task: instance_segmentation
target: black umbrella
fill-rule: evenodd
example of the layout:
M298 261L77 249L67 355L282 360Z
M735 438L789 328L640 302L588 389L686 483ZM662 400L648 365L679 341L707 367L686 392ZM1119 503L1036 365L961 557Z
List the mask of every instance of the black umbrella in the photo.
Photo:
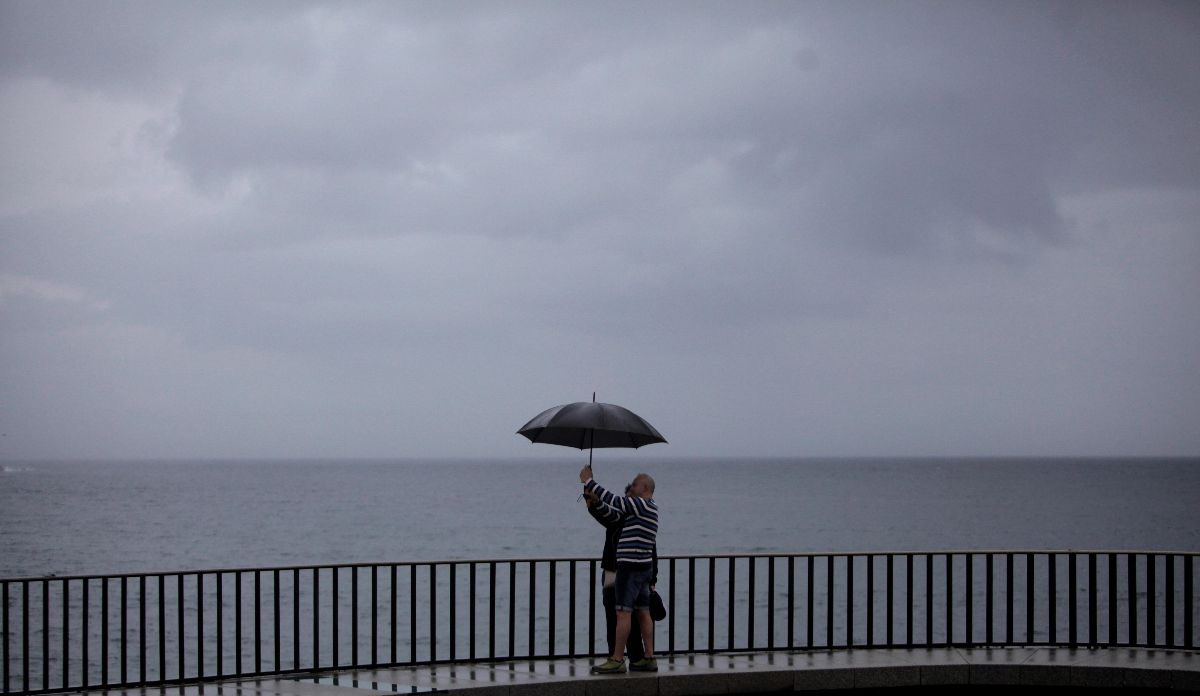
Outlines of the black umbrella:
M589 467L592 460L591 449L613 447L636 448L650 444L668 442L655 428L642 418L626 408L613 404L595 402L593 394L593 402L578 402L556 406L540 413L519 429L516 433L526 437L532 442L554 444L589 450Z

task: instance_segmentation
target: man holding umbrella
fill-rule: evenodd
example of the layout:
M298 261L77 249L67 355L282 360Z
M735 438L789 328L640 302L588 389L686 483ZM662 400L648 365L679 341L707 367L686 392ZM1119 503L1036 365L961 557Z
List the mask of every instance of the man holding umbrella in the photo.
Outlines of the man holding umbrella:
M587 511L605 530L605 538L602 555L601 567L603 571L602 588L608 655L612 654L615 648L616 622L615 599L616 551L617 544L623 527L623 518L613 509L602 504L597 496L587 492ZM631 663L640 661L645 655L640 635L640 630L635 632L631 629L625 648L627 658ZM652 592L657 582L657 553L653 557L650 585ZM651 595L651 615L656 621L662 618L655 614L654 595ZM630 496L631 484L625 487L624 496Z
M584 466L580 473L585 492L595 495L602 505L619 515L624 522L616 551L617 566L615 592L616 630L614 651L607 661L592 668L592 672L601 674L622 673L626 671L624 652L632 627L632 614L636 611L640 632L645 649L645 657L629 666L632 671L658 671L653 651L653 621L650 615L650 584L659 518L657 505L653 498L655 483L649 475L643 473L638 475L631 484L628 496L617 496L593 481L591 466Z

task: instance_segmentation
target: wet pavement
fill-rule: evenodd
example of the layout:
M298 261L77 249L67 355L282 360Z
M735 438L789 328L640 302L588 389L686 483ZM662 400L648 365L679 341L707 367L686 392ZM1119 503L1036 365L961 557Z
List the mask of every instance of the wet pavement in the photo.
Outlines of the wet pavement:
M659 658L659 672L616 675L591 675L592 659L521 660L492 663L449 664L247 679L180 686L151 687L85 692L91 694L154 696L216 695L227 696L362 696L366 694L417 694L469 691L471 696L594 696L619 691L626 696L701 696L818 690L937 687L959 685L1035 685L1065 687L1100 687L1200 691L1200 652L1123 648L1091 649L1049 648L995 648L887 649L680 655Z

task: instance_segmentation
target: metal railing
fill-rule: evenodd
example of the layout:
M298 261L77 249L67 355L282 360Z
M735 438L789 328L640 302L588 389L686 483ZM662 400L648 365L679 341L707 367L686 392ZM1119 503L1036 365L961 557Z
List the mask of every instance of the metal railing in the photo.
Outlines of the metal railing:
M37 693L90 688L193 682L222 678L448 662L600 655L606 648L596 559L564 558L300 566L2 580L2 691ZM668 607L668 618L656 626L656 654L841 648L1012 645L1125 646L1197 649L1194 577L1200 553L1144 551L1001 551L702 555L660 557L658 589Z

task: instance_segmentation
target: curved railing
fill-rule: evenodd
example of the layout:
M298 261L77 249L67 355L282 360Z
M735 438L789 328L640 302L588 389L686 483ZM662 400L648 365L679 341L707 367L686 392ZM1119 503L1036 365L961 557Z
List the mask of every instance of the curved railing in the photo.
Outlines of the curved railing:
M191 682L237 677L446 662L599 655L606 649L595 558L536 558L219 569L177 572L1 579L3 640L0 649L3 693L36 693L93 688ZM997 550L667 556L660 558L658 589L668 607L668 618L656 626L656 653L895 647L1047 645L1199 648L1194 627L1200 613L1193 586L1200 552Z

